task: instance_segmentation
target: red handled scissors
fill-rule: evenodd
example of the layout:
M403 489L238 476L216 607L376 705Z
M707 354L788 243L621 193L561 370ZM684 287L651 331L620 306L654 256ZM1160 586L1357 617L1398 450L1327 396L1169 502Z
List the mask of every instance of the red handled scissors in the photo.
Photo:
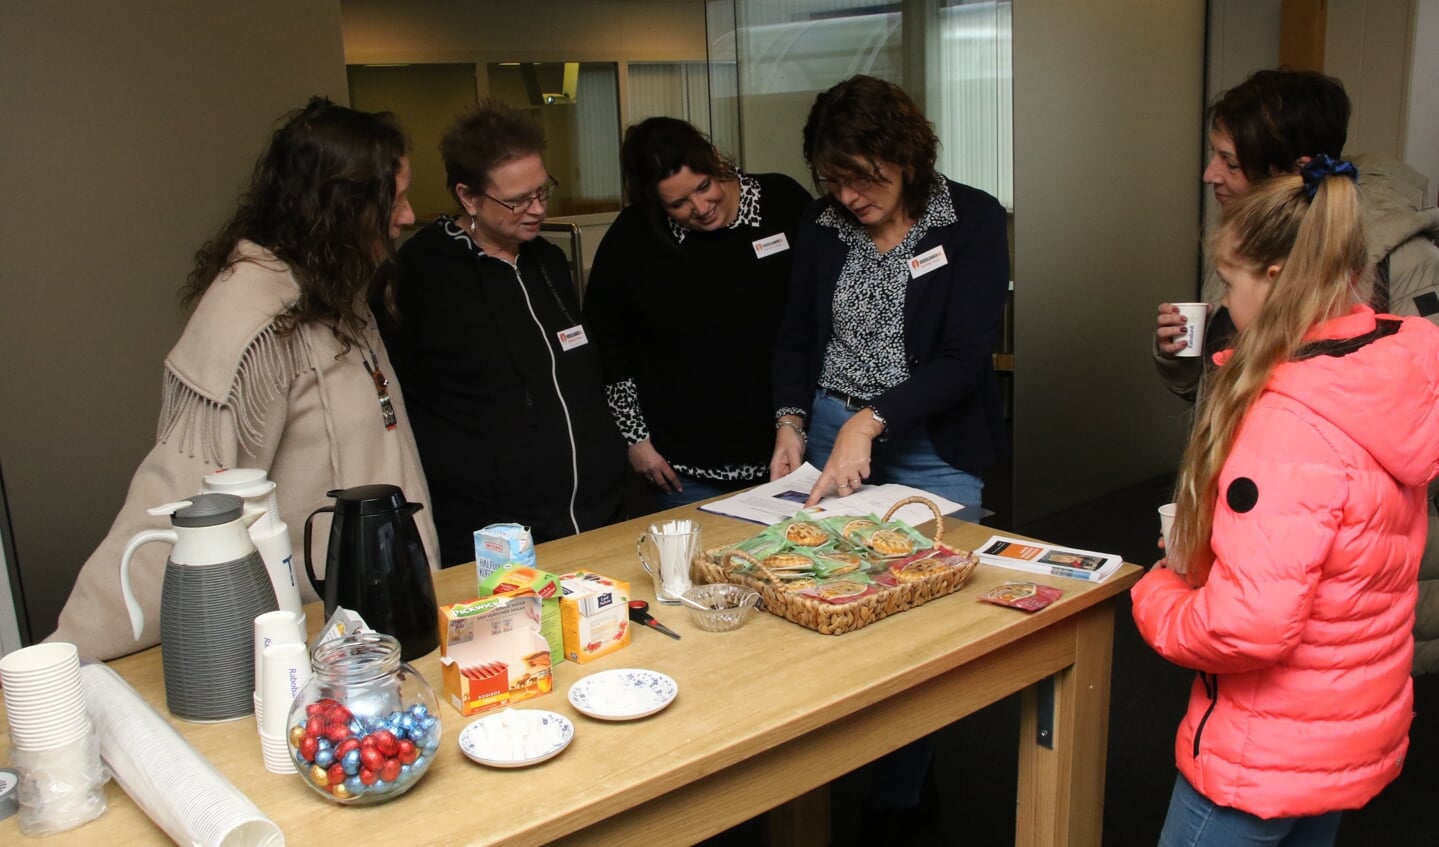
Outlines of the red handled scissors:
M649 607L648 602L641 600L629 601L629 616L632 621L655 629L675 639L682 638L679 634L658 622L648 611Z

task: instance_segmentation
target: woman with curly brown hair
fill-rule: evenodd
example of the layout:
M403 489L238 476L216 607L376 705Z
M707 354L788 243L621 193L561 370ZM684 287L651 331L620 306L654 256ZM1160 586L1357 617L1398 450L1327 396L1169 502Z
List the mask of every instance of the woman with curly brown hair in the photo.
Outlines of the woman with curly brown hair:
M132 479L127 499L105 539L85 564L51 638L75 643L86 657L105 659L147 648L159 640L159 603L166 556L161 545L140 546L132 558L131 579L145 612L146 629L136 641L118 594L118 566L127 541L140 531L169 525L145 510L198 492L204 475L226 467L262 468L275 483L282 515L298 551L306 515L331 501L327 491L373 483L397 484L414 501L429 499L399 387L386 379L391 367L363 297L374 279L387 267L401 229L415 220L407 198L410 175L404 135L389 115L358 112L316 97L277 128L229 222L198 253L181 300L194 309L178 342L165 359L163 401L156 443ZM415 515L433 562L437 546L427 510ZM297 577L304 601L318 597L303 575Z
M911 485L963 504L966 517L978 521L982 484L979 473L1007 450L998 389L992 362L1008 288L1006 212L993 196L945 178L935 170L938 140L929 122L907 94L894 83L857 75L818 95L803 131L804 154L823 199L810 209L799 228L788 310L776 349L775 376L776 440L770 476L781 477L806 460L824 469L806 505L830 493L849 495L864 481Z

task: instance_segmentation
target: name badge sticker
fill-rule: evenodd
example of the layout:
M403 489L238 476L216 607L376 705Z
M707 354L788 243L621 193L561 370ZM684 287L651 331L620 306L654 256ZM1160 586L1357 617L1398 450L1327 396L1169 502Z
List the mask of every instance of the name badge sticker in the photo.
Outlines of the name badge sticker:
M559 331L557 334L562 350L567 351L586 345L588 342L583 325L576 325L570 328Z
M757 259L778 253L788 251L790 247L785 234L782 232L771 236L753 241L752 245Z
M947 265L947 258L942 246L939 246L913 257L908 261L911 278L917 278L936 269Z

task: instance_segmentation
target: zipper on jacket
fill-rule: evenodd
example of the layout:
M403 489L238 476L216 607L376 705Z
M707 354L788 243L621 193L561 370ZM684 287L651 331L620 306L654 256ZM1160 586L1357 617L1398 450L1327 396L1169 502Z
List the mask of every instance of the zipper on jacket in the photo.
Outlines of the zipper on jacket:
M569 503L569 517L575 533L579 533L580 529L575 511L578 489L578 455L572 419L558 378L558 363L545 326L536 313L519 268L517 255L515 263L511 266L528 310L550 357L552 385L564 414L571 455L572 485Z
M1212 675L1199 672L1199 677L1205 688L1206 693L1210 700L1209 705L1195 730L1193 741L1193 757L1197 759L1200 751L1201 737L1206 724L1217 704L1217 694L1218 682L1217 675Z

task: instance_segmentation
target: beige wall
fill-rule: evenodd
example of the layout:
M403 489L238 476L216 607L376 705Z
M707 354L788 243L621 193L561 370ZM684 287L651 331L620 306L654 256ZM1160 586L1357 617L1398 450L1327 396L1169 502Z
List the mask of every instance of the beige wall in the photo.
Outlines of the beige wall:
M411 150L412 179L409 196L416 215L421 221L456 211L456 202L446 189L444 165L438 147L440 136L466 108L473 107L476 101L476 68L473 64L428 64L378 68L355 66L347 70L352 107L367 111L391 111L406 131Z
M234 4L165 0L22 0L6 4L0 35L0 196L0 284L5 292L0 321L0 459L32 639L48 635L79 567L103 535L122 501L131 474L153 440L159 405L161 361L183 324L175 296L197 247L224 219L277 117L315 92L346 100L339 0L252 0Z
M1427 84L1410 84L1404 157L1406 162L1428 176L1429 182L1428 200L1433 203L1439 193L1439 99L1434 92L1433 81L1439 80L1439 0L1418 0L1416 8L1410 80L1427 80Z
M1399 159L1404 153L1414 7L1414 0L1327 0L1327 15L1324 71L1342 80L1351 99L1352 111L1346 150Z
M346 62L351 64L405 62L570 61L704 61L706 57L704 4L701 0L570 0L563 2L526 3L513 0L417 0L401 3L390 0L344 0L342 11Z
M1016 522L1043 516L1172 469L1181 445L1185 404L1167 394L1155 375L1149 353L1157 303L1193 293L1198 256L1202 138L1197 131L1203 109L1205 5L1201 0L1149 3L1136 0L1102 0L1081 4L1057 0L1027 0L1014 3L1014 99L1016 351L1014 488Z

